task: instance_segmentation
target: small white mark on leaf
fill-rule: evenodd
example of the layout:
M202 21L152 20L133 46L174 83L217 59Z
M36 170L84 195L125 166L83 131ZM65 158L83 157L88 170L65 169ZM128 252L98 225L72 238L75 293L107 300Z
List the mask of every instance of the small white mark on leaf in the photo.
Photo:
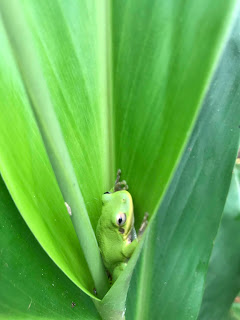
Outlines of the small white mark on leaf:
M32 298L28 307L28 311L30 309L32 302Z
M71 207L67 204L69 203L65 202L64 203L70 216L72 216L72 214Z

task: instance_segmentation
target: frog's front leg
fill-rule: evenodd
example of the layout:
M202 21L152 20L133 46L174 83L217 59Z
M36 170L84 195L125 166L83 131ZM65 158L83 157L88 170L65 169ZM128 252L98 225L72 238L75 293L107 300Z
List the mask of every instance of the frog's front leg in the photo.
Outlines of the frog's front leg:
M120 263L114 268L113 272L112 277L113 284L115 282L120 275L123 270L124 270L127 265L127 263Z
M123 255L128 259L131 257L134 251L138 244L138 239L133 240L132 242L125 245L122 250Z

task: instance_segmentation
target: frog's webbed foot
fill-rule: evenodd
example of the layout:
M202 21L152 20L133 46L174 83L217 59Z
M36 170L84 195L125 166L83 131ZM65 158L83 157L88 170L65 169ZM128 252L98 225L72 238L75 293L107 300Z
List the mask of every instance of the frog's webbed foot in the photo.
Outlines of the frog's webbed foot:
M114 187L114 192L124 190L128 190L128 186L126 181L125 180L121 181L120 182L121 171L122 170L118 169L117 174L117 176Z
M143 234L147 226L148 222L148 217L149 215L147 211L144 216L143 220L138 232L138 239L141 238L141 237Z

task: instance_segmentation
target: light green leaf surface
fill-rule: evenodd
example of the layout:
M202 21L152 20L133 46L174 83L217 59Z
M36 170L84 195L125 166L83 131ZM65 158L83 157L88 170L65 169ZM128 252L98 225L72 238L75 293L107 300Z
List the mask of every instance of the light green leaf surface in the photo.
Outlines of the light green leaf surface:
M1 44L4 49L1 56L0 68L1 78L0 92L1 96L1 102L0 106L1 114L0 120L1 126L0 142L1 154L0 160L1 172L15 202L18 208L31 230L43 247L51 257L72 280L81 287L92 291L93 285L85 260L69 216L64 205L64 200L60 192L48 159L36 124L19 75L14 62L5 33L1 24L0 29Z
M231 185L228 195L221 224L215 243L211 257L206 280L206 284L199 320L208 320L213 319L224 320L226 319L234 299L237 295L240 289L240 269L239 271L240 259L239 251L240 247L240 215L240 164L236 164L233 173Z
M91 299L69 280L47 255L40 246L32 234L19 214L1 178L0 179L0 319L4 320L11 319L17 320L26 319L55 319L68 320L86 319L91 320L100 319ZM72 301L77 305L72 308Z
M42 41L35 33L35 38L40 46L44 41L49 41L47 48L51 51L51 44L55 43L56 47L49 54L47 61L43 61L42 65L43 73L51 75L50 79L46 76L48 82L52 100L64 127L62 131L75 167L80 167L75 171L81 188L84 184L84 201L90 216L95 215L95 226L100 212L101 201L99 197L107 187L103 187L103 176L107 178L104 169L107 148L104 152L106 124L106 115L103 110L100 94L103 81L95 74L99 71L95 64L98 57L98 41L95 45L95 52L91 39L81 43L76 49L72 42L71 35L75 33L73 29L70 35L68 28L77 28L78 32L95 34L94 24L88 31L85 25L78 25L80 15L91 18L94 22L98 19L90 14L100 14L95 7L85 7L85 3L74 2L76 8L68 8L74 19L65 20L60 5L64 5L63 2L53 1L52 3L31 1L23 2L26 6L26 10L35 23L39 22L40 26L30 26L32 31L38 30L42 37ZM51 257L76 284L92 293L94 286L89 275L84 258L79 248L78 241L70 222L51 169L45 155L39 133L31 112L11 54L9 52L9 46L2 30L4 52L6 56L2 60L2 75L6 67L8 71L8 76L4 78L1 89L4 96L1 102L2 117L1 152L6 151L2 159L1 171L19 209L33 232ZM84 83L88 80L88 85L91 89L91 97L87 97ZM87 68L88 74L83 78L81 64ZM32 208L32 201L37 202L38 210ZM57 38L55 32L61 36L62 41L52 41ZM46 55L44 48L38 48L40 54ZM55 61L56 66L49 65L50 58ZM49 23L47 30L40 23ZM15 127L9 131L9 123ZM71 58L69 64L64 57ZM62 78L62 82L58 82L56 78ZM90 53L86 55L86 46ZM52 27L52 20L57 23ZM61 72L68 72L68 77ZM35 19L35 13L40 20ZM45 19L40 19L42 14ZM55 75L57 71L61 75ZM80 179L79 174L84 175ZM60 58L56 55L61 53ZM45 18L50 14L49 19ZM62 52L66 47L66 52ZM12 89L14 83L14 93ZM6 90L10 93L6 95Z
M39 57L39 62L47 84L50 96L70 157L73 167L94 231L101 211L101 194L112 186L115 170L119 167L123 170L123 178L128 181L134 200L137 227L145 211L153 214L171 177L192 127L210 78L219 56L231 21L236 1L219 1L215 3L206 0L169 2L143 0L124 2L118 0L113 2L83 1L71 0L71 5L64 1L40 1L26 0L20 2ZM91 294L94 285L66 209L47 156L18 71L4 31L1 24L2 58L0 62L0 113L0 169L10 192L19 210L32 231L48 254L77 285ZM122 276L123 284L115 283L108 293L108 298L111 305L108 310L123 310L128 284L134 264L132 262Z
M164 191L169 183L179 156L179 152L183 151L185 139L189 138L194 118L206 91L211 74L221 52L233 10L236 1L185 0L181 1L170 0L166 1L158 1L140 0L126 1L118 0L112 2L113 29L113 86L115 129L116 141L115 139L116 166L124 170L124 174L129 185L134 201L137 225L141 222L144 212L148 211L151 215L158 207Z
M213 244L218 228L226 199L238 146L240 118L239 97L240 92L239 47L239 24L235 32L230 39L210 87L194 131L186 149L183 157L156 217L151 223L151 229L139 261L135 269L128 294L126 319L137 320L145 319L174 320L189 320L197 318L199 311L203 293L205 276L207 271L208 263ZM208 319L219 319L214 316ZM225 294L218 290L219 295Z
M227 320L239 320L240 318L240 304L238 303L233 303L230 313L230 314Z
M16 1L11 2L2 0L0 6L4 22L21 74L23 82L40 131L50 161L67 208L67 210L70 215L90 272L94 282L98 295L102 298L107 291L109 286L95 235L86 208L71 161L67 146L66 146L60 125L55 113L54 109L38 58L37 53L33 45L33 41L20 6ZM23 44L21 38L26 39Z

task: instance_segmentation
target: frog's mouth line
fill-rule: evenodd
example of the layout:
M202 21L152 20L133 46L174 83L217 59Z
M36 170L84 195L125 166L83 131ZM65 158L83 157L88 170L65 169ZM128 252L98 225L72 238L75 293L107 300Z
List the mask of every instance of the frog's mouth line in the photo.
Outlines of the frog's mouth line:
M126 229L120 228L119 227L119 232L122 234L124 234L125 230Z

